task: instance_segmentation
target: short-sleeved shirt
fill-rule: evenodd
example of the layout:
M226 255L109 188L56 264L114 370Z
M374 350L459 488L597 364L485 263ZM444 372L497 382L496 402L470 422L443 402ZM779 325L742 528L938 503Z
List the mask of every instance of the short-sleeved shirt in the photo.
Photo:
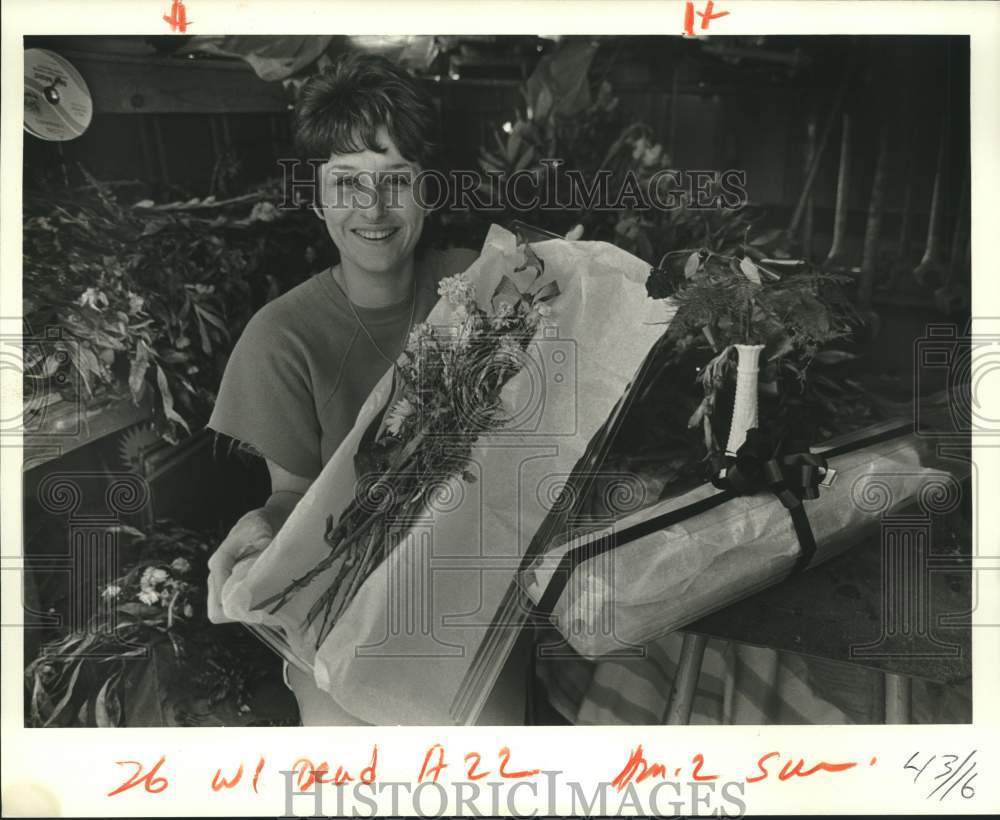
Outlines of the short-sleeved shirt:
M354 310L387 358L394 361L404 347L412 309L414 325L424 319L438 300L437 285L442 278L464 271L477 257L476 252L468 249L426 250L415 258L416 292L396 304L375 308L352 306L328 268L268 303L251 318L230 355L208 427L238 440L295 475L314 479L351 429L365 400L389 366L358 323Z

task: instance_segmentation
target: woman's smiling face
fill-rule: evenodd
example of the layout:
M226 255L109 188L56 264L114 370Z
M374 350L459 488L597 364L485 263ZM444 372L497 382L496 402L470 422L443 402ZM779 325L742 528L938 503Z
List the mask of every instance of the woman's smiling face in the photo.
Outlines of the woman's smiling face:
M377 132L377 142L388 150L382 153L366 148L357 153L333 154L322 168L322 210L318 211L341 255L341 263L371 274L391 274L401 269L412 257L422 231L425 213L413 196L413 186L420 167L402 156L384 127Z

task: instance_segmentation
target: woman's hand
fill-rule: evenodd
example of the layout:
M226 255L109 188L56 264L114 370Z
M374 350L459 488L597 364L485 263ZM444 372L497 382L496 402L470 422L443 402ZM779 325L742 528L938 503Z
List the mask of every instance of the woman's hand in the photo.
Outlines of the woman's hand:
M248 512L236 523L208 561L209 568L207 613L210 621L218 624L233 621L224 614L221 602L222 590L235 565L241 561L258 555L273 541L274 533L266 510L262 508Z

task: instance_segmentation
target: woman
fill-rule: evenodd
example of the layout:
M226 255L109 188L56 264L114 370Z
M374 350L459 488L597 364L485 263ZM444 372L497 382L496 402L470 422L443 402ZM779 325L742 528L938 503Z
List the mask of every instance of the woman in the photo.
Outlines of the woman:
M219 605L219 594L235 563L264 549L351 428L364 401L404 347L410 328L424 319L437 300L437 281L466 269L478 255L470 250L432 251L418 248L425 216L411 183L429 161L436 114L431 98L416 80L384 58L350 53L304 86L294 118L295 140L302 157L323 159L316 216L324 221L341 261L267 304L249 321L228 362L209 427L253 447L267 462L272 492L264 508L247 513L235 526L209 562L209 616L216 623L227 620ZM316 686L309 676L286 664L286 680L298 700L302 721L306 726L361 723Z

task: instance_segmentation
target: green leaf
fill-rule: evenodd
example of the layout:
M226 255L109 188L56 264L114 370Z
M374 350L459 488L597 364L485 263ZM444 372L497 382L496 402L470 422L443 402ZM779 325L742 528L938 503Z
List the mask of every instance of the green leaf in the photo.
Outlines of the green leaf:
M165 416L170 420L175 422L181 426L186 432L190 433L190 429L186 421L178 414L174 408L174 403L172 394L170 390L166 374L160 366L156 364L157 382L160 391L162 404Z
M64 695L44 721L43 726L47 727L52 725L64 710L71 700L75 692L75 686L79 676L82 666L82 661L78 660L68 683L66 687Z
M740 263L739 267L744 276L750 281L757 285L761 285L761 278L760 273L755 263L748 258L743 258Z
M97 727L102 728L119 727L121 719L121 705L115 688L120 680L120 675L112 675L105 682L99 691L94 701L94 714Z
M505 273L501 278L491 298L491 303L495 311L499 302L506 302L513 307L519 303L522 298L522 294L512 280Z
M225 323L219 315L201 305L195 303L195 310L208 322L220 330L223 334L228 336L228 329Z
M838 364L843 362L857 359L858 356L847 351L827 349L817 352L813 358L820 363L829 365Z
M535 302L542 302L547 301L559 295L560 291L558 285L554 280L542 286L534 295L533 300Z
M149 605L145 604L140 601L130 601L116 607L117 611L121 613L145 620L157 615L162 615L162 608L156 605Z
M203 320L201 313L197 306L195 306L195 313L203 352L207 355L210 355L212 348L210 338L204 321Z
M749 244L758 247L766 245L781 237L783 233L782 229L772 229L751 240Z
M515 166L515 171L523 170L535 160L535 152L533 147L529 146L522 153Z
M146 386L145 377L150 364L149 355L149 347L140 339L137 344L135 357L131 363L128 383L134 402L139 403L145 394Z
M773 361L793 351L795 346L792 337L785 335L780 339L772 352L768 352L765 358L769 361Z

